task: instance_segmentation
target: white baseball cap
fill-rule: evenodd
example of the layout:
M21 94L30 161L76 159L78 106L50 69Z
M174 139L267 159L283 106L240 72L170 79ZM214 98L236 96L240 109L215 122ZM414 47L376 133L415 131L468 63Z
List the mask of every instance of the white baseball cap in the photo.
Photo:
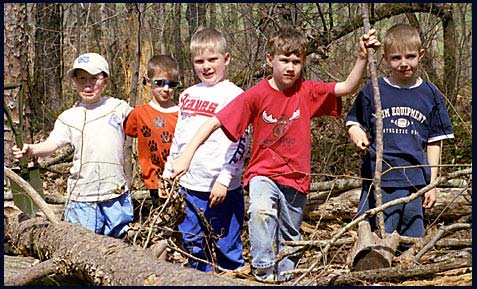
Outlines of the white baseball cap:
M101 72L105 73L109 76L109 66L105 58L100 55L96 53L85 53L76 58L72 69L68 70L67 75L70 79L74 76L76 69L82 69L86 71L91 75L95 75Z

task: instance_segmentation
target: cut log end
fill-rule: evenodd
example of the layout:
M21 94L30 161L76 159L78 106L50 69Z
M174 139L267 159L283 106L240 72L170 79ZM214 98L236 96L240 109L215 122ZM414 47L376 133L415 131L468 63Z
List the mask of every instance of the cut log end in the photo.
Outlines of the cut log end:
M381 254L372 248L368 247L358 252L353 261L352 267L352 271L374 270L375 269L392 267L391 266L390 260L385 257Z

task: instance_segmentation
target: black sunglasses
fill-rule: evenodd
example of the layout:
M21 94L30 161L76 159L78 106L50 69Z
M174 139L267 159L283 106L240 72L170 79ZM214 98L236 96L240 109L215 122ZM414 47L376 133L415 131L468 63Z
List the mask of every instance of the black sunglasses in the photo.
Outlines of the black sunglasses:
M170 82L166 80L162 79L152 79L151 81L152 85L160 87L163 87L167 85L171 88L175 88L175 87L179 86L180 83L177 81L172 81Z

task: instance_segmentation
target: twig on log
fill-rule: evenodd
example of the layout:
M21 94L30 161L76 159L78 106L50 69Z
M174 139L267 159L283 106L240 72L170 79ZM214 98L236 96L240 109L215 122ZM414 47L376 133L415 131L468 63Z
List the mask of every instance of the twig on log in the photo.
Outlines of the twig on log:
M451 224L453 225L445 226L441 226L437 233L433 236L433 237L416 255L414 259L414 262L419 262L420 258L428 251L433 247L434 247L438 240L440 240L444 235L454 231L465 229L469 229L472 228L472 224Z
M468 187L462 189L447 205L447 206L444 207L441 212L429 226L431 226L435 223L437 222L437 221L440 217L446 210L457 198L465 193L469 188L469 186L466 186Z
M45 201L33 188L30 184L10 169L4 166L4 172L6 177L10 179L16 183L29 195L40 210L44 213L48 220L54 224L58 224L59 220L52 210L50 209Z
M231 272L234 270L231 270L223 268L222 267L207 260L202 259L194 256L193 255L186 252L178 247L172 240L168 239L167 240L168 246L173 250L178 252L189 258L212 266L218 270L222 272Z
M57 259L50 259L45 261L33 266L34 267L24 269L12 275L6 277L4 281L4 286L24 286L30 284L39 279L45 276L56 273L60 272L62 270L58 270L58 265L61 264Z

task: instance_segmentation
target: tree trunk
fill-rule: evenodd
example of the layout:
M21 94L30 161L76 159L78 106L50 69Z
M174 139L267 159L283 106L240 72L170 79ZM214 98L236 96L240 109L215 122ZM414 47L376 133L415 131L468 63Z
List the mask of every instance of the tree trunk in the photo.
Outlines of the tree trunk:
M35 124L34 130L51 131L55 120L63 108L65 104L62 94L63 66L62 61L63 57L62 52L62 39L63 41L62 26L63 21L61 4L49 3L35 3L36 12L35 17L36 21L35 40L34 66L33 73L33 85L31 102L32 116L32 123Z
M448 98L451 104L455 104L457 96L456 89L457 78L456 67L456 63L457 47L455 22L454 22L452 9L451 11L450 9L445 11L444 16L441 17L442 21L443 28L444 50L444 79L445 89L444 93Z
M182 8L182 3L174 3L174 35L175 59L177 60L179 68L179 77L181 82L184 83L185 79L184 74L184 68L186 64L186 59L184 50L182 49L181 34L181 27L182 11L181 6ZM174 100L177 101L179 97L175 97Z
M5 219L5 240L12 244L18 254L47 257L57 265L57 272L68 274L80 272L85 279L97 286L136 286L153 285L157 286L186 285L190 286L201 285L229 286L234 285L245 285L245 282L220 277L158 260L149 251L139 248L130 246L121 240L94 233L80 226L65 222L60 222L57 226L47 222L43 219L37 218L19 223L13 219Z
M24 119L23 124L23 132L24 142L30 143L32 141L30 117L30 98L28 81L29 77L28 46L24 44L29 42L27 30L27 3L4 3L4 83L23 83L24 107L24 111L19 114L18 109L18 101L16 97L20 89L4 90L4 96L5 102L12 111L13 122L17 124L21 116ZM11 149L14 144L14 135L6 121L4 121L4 164L11 167L14 163L13 157L11 153Z
M135 13L137 17L137 31L136 48L134 58L132 76L129 95L129 105L132 107L136 107L137 89L139 81L139 71L141 55L141 43L142 39L141 37L142 23L143 19L142 18L143 12L147 4L137 3L133 4L135 8ZM132 137L126 137L125 146L125 172L128 182L130 188L132 186L133 178L132 145Z

